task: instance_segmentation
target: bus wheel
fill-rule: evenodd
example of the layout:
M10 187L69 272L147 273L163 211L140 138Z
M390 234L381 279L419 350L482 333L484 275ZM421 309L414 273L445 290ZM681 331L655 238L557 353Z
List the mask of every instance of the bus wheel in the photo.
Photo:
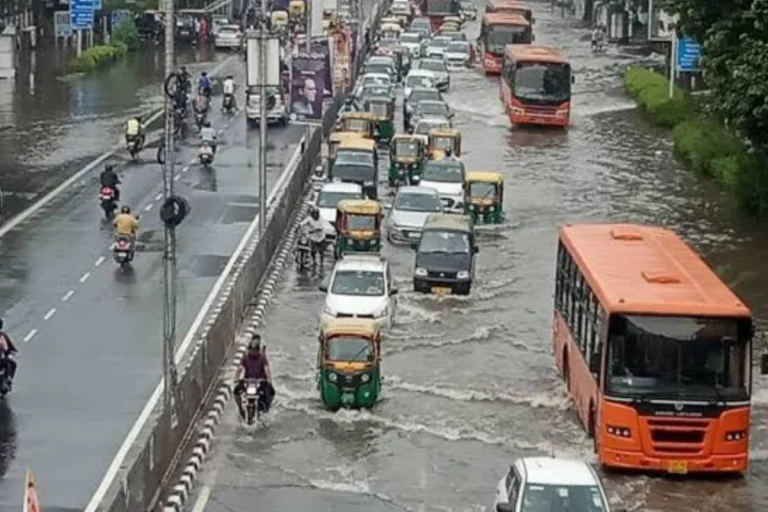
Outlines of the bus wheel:
M598 442L596 434L596 411L595 413L593 402L590 401L588 422L587 427L587 432L589 437L593 438L593 447L594 453L598 453Z

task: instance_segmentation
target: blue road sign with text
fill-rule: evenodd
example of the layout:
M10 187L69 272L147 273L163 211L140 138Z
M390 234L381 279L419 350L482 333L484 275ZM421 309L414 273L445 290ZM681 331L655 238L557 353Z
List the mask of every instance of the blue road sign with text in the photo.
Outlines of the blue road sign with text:
M701 54L701 47L698 42L690 38L679 38L677 44L677 70L681 72L695 72L699 71L699 61Z
M91 29L93 26L94 12L94 0L70 0L70 17L72 30L80 30Z

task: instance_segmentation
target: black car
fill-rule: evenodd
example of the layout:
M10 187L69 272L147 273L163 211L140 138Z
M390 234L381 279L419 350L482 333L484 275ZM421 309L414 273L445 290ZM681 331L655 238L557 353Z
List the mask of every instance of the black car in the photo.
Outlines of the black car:
M148 40L161 40L164 35L165 26L159 14L155 11L146 11L136 16L134 20L136 28L140 38Z
M175 39L180 42L194 42L196 39L195 20L193 16L189 15L178 15L176 18Z
M453 293L460 295L469 295L474 275L474 260L478 250L471 221L465 215L437 214L427 216L420 241L411 244L416 253L413 283L415 291L441 295Z

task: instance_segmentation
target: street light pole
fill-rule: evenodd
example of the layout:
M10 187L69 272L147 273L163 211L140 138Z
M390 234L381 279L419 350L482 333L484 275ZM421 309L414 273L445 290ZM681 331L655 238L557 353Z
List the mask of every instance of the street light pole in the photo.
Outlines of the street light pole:
M267 110L268 106L267 95L267 63L268 53L267 49L268 27L268 21L267 4L266 0L261 0L261 10L262 18L259 33L259 70L260 118L259 167L258 171L259 219L259 238L263 236L266 223L266 215L267 187L266 183L267 177L267 132L268 128L267 117Z

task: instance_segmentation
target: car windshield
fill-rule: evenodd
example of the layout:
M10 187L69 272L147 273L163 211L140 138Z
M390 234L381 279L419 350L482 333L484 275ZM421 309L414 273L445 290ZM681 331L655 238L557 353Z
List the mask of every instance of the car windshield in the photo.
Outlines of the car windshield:
M469 43L465 41L452 41L447 47L446 51L450 53L469 53Z
M431 146L435 149L443 151L453 150L455 144L453 137L440 136L432 137L432 141Z
M384 75L368 75L364 76L362 82L364 86L369 85L384 85L389 86L391 83L391 79L390 75L386 74Z
M377 116L386 117L388 116L389 108L389 102L379 101L373 102L366 102L366 111L370 112Z
M418 87L433 87L433 82L431 78L426 76L419 76L411 75L406 78L405 87L411 87L409 88Z
M383 38L379 40L378 44L380 48L392 48L397 47L399 43L398 39L392 38Z
M418 90L414 90L411 94L408 99L411 103L415 104L422 101L427 100L441 100L441 96L440 92L436 89L422 89Z
M427 212L441 212L442 210L440 199L436 194L412 193L402 193L397 195L393 207L396 210L404 211Z
M219 28L219 35L233 35L237 34L240 30L236 27L228 26L224 26Z
M423 233L418 250L421 253L470 254L470 242L468 234L456 231L448 231L428 230Z
M376 271L368 271L340 270L336 272L331 289L331 293L335 295L379 296L384 295L384 286L383 273Z
M365 73L377 73L390 75L391 69L388 65L384 64L367 64L365 68Z
M608 391L613 394L635 398L698 399L716 400L723 399L743 400L748 397L747 383L750 364L751 344L748 340L749 322L732 319L668 316L632 315L614 315L611 320L611 334L609 340L609 370Z
M537 101L553 101L560 102L568 100L571 95L571 69L569 64L522 63L518 63L514 79L514 91L516 96L522 99Z
M361 96L375 96L379 97L384 96L388 96L392 93L388 86L376 85L366 85L363 89Z
M414 130L414 134L419 135L429 135L430 130L437 129L444 129L451 128L447 122L438 122L430 121L428 122L419 122Z
M428 101L425 101L418 103L415 109L415 113L419 115L425 116L429 115L447 117L449 112L446 104L442 102Z
M321 191L318 199L317 206L321 208L336 208L340 201L350 199L362 199L362 193L351 192L329 191Z
M372 345L369 340L355 336L348 336L337 336L328 341L328 353L327 357L329 361L352 362L368 362L373 360L374 356Z
M428 181L450 183L464 183L464 176L463 167L460 162L428 162L424 167L422 178L423 181Z
M551 485L533 484L527 484L523 490L521 512L600 512L608 509L598 486Z
M344 149L337 150L336 164L356 164L373 165L374 161L373 154L369 152Z
M495 184L486 182L472 182L470 185L470 196L474 198L491 198L495 197L496 191Z
M447 72L447 70L445 62L440 60L436 60L422 60L420 63L419 68L422 69L435 72Z
M406 43L419 43L421 40L421 36L417 33L404 33L401 37L401 42Z
M434 37L430 43L430 46L435 47L440 47L440 48L448 46L448 45L451 41L451 39L446 37L441 36L439 37Z
M394 153L396 157L404 157L417 158L419 155L419 144L412 140L394 140Z
M333 167L333 177L348 182L361 183L367 181L372 181L374 178L374 165L370 163L366 164L355 163L355 164L342 161L340 163L338 158Z

